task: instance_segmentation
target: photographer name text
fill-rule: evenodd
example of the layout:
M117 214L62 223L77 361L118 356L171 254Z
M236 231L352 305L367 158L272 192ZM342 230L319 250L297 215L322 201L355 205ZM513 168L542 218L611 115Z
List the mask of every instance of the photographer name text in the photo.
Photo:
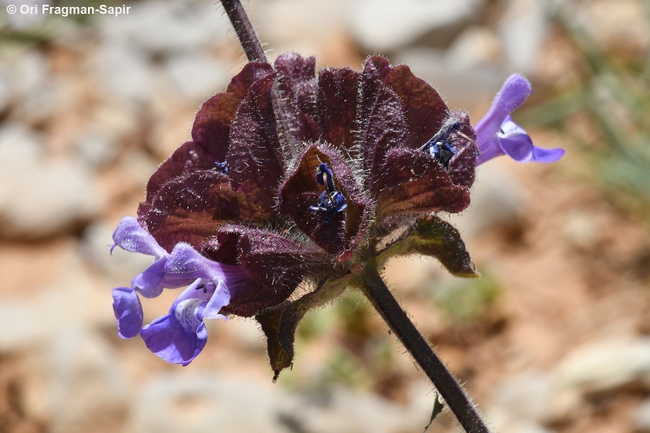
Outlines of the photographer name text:
M13 13L9 6L7 10L11 15L17 12L24 15L58 15L64 17L75 15L92 15L96 14L117 16L122 15L128 15L132 6L121 5L123 6L109 6L105 5L93 6L54 6L47 4L33 6L23 5L18 7L11 5L10 6L13 6Z

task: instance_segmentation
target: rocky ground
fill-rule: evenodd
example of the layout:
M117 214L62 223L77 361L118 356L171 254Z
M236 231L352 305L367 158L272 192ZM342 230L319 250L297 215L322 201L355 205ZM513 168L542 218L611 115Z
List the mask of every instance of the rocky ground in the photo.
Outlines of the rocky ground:
M186 2L132 1L129 15L76 20L71 17L32 17L32 22L10 22L3 10L0 43L0 276L0 432L274 432L283 433L422 432L435 399L432 388L365 302L355 293L308 317L301 327L294 367L272 385L263 336L252 321L237 319L209 324L210 338L205 352L188 367L170 366L148 352L141 341L117 338L109 290L124 284L149 264L147 259L118 250L110 257L111 235L122 215L134 215L149 175L189 134L193 117L203 101L224 87L243 64L243 56L222 12L212 1L194 0ZM496 432L510 433L650 431L650 237L643 219L614 206L576 169L586 164L570 140L554 131L538 129L529 131L538 146L567 148L567 156L554 165L520 165L503 158L480 167L470 210L450 218L461 230L484 279L470 282L451 278L435 263L421 257L391 261L385 274L403 305L474 399ZM505 78L514 71L529 75L536 90L576 80L577 57L538 1L439 0L250 0L246 5L271 56L290 50L317 57L317 67L346 65L359 69L366 54L383 53L394 63L407 63L446 96L450 106L467 109L476 123ZM648 53L650 32L639 1L600 0L574 3L572 18L585 25L605 45ZM175 293L147 302L145 321L165 313ZM452 417L445 412L433 422L430 432L457 431ZM532 98L544 100L543 89Z

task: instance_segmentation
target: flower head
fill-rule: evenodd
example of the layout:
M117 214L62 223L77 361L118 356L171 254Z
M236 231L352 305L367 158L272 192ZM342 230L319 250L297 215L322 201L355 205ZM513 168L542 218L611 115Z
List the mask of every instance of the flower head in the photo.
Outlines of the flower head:
M360 73L347 68L327 68L315 73L315 60L290 53L282 55L273 63L249 62L224 91L207 100L198 112L192 130L192 140L182 145L149 179L146 197L138 209L138 219L125 218L115 232L115 243L126 250L155 256L154 264L133 280L130 288L114 289L114 307L120 335L130 337L140 334L151 351L171 363L189 364L206 345L207 333L203 320L233 315L256 317L267 335L272 364L276 372L290 364L294 327L306 311L329 300L354 283L360 264L410 252L433 255L456 275L476 275L458 232L431 214L438 212L460 212L469 205L469 189L473 183L477 152L473 143L474 133L466 112L450 111L438 93L404 66L392 67L384 57L369 57ZM171 306L168 314L142 327L142 309L138 295L156 297L164 289L188 286ZM398 229L404 233L396 241L380 243L381 238Z
M561 148L551 149L545 149L533 145L532 141L523 128L519 127L512 119L510 114L521 105L532 92L531 83L521 75L513 74L508 78L495 98L488 112L477 124L475 128L477 138L476 143L481 153L476 164L481 164L505 153L517 162L555 162L564 155L565 151Z

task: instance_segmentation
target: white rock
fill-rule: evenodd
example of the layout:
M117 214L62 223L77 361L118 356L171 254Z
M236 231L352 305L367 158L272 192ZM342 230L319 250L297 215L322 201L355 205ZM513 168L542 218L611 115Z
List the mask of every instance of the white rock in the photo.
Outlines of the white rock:
M511 412L509 406L503 406L497 405L491 407L487 410L484 418L489 424L492 431L497 431L501 433L549 433L552 432L539 423L531 419L523 418L516 413Z
M496 387L493 397L493 403L504 408L513 416L523 419L538 421L544 420L550 411L551 401L553 397L553 386L548 374L540 371L528 371L513 376L509 376Z
M105 165L113 160L117 153L117 141L114 135L100 131L87 130L80 134L75 141L74 146L81 157L90 167L100 167Z
M485 27L470 27L462 32L449 48L445 54L445 65L455 70L469 70L477 68L494 68L500 63L501 45L500 41L492 31Z
M549 32L549 23L544 10L544 3L534 0L509 0L505 13L499 24L499 31L508 63L509 70L525 74L533 71Z
M320 391L313 399L302 397L293 401L293 406L284 410L287 417L306 431L317 433L394 433L409 431L419 431L427 425L435 397L429 388L423 391L419 386L417 391L418 397L409 405L399 405L373 394L352 391L341 387L335 387L326 391Z
M106 17L100 21L103 37L107 41L124 43L129 45L133 44L149 53L166 53L171 51L182 52L220 43L224 41L230 26L228 21L213 2L207 1L166 2L154 1L145 1L132 6L128 14L115 19L114 17Z
M51 77L46 82L31 88L18 100L12 114L16 118L29 124L39 124L55 116L58 112L66 109L66 104L73 100L66 91L70 88L66 84L65 80Z
M89 115L89 127L92 131L96 131L100 134L107 134L114 137L119 137L124 135L133 133L138 130L141 126L138 115L139 113L139 108L122 101L105 101L104 103L93 108Z
M49 69L45 55L39 52L32 50L23 53L10 55L0 66L0 107L5 108L11 101L15 104L13 116L27 123L38 123L48 119L65 103L65 88L60 86L61 82L51 75Z
M100 334L79 328L71 329L55 335L50 347L49 355L50 371L50 428L53 433L79 431L100 431L96 426L104 426L103 431L110 426L113 431L120 427L122 414L126 408L128 393L128 379L120 364L119 356Z
M102 326L116 326L111 306L110 291L103 286L98 290L96 282L87 274L78 257L72 255L63 260L66 271L60 281L38 290L39 294L26 300L3 298L0 302L0 353L4 353L42 346L66 330ZM25 284L29 284L29 276L25 276Z
M584 392L607 391L639 380L650 386L650 338L642 337L631 340L619 339L599 342L582 345L573 350L558 364L553 373L554 380L558 388L576 388Z
M197 373L189 371L181 371L158 375L146 382L134 403L131 421L131 431L141 433L174 433L178 432L207 433L217 431L244 433L264 432L273 433L286 433L287 431L279 422L279 403L288 397L279 387L264 386L257 383L230 377L217 376L211 373Z
M352 3L350 14L350 22L351 32L357 41L368 50L381 52L392 51L405 46L417 39L436 30L442 30L468 21L479 12L484 0L465 0L452 2L444 0L432 0L428 1L414 0L357 0Z
M289 50L309 55L315 54L334 38L339 38L347 31L346 21L349 15L350 5L349 0L329 0L325 3L321 0L276 0L272 2L250 2L247 8L252 21L257 24L260 38L268 43L268 47L272 48L271 57L275 57L283 52L282 48L287 46ZM323 60L317 57L317 62Z
M225 90L230 80L228 72L231 67L213 57L200 53L192 53L177 56L173 56L168 60L165 68L175 86L186 100L193 102L201 102L206 100L217 92Z
M148 62L145 54L135 46L124 43L104 43L95 49L90 60L90 66L96 76L105 98L110 101L114 100L131 104L136 104L147 102L155 88L153 81L155 72Z
M601 237L602 229L601 225L591 213L581 210L574 210L567 213L564 218L562 233L567 240L572 244L581 248L588 249L592 247L598 242Z
M41 161L44 145L42 136L23 124L19 123L12 123L6 122L0 129L0 162L6 162L8 164L18 164L24 161L30 164L34 164Z
M633 411L632 416L632 420L635 427L634 431L643 432L650 432L650 399L646 399L638 408Z
M4 221L0 228L0 235L18 238L30 238L35 239L50 236L72 228L76 224L88 220L98 212L101 204L95 188L93 176L81 162L70 160L47 161L42 154L42 143L39 136L20 125L10 124L3 127L0 131L0 218Z
M114 173L119 173L123 180L122 183L123 189L126 190L135 188L142 191L145 187L149 179L159 166L160 162L144 151L139 149L132 149L125 157L121 158L120 162L114 169Z
M10 85L13 97L21 97L28 93L31 89L40 87L48 81L49 75L47 64L47 60L44 54L35 50L30 50L15 57L10 59L10 64L5 67L10 78Z
M582 395L574 389L559 388L548 373L537 371L527 371L505 379L496 387L487 418L497 426L504 425L517 425L530 423L534 425L548 424L565 421L574 417L581 409L583 402Z
M272 433L298 430L314 433L396 433L421 430L427 423L434 397L429 384L418 384L410 389L413 395L409 405L399 405L372 394L357 392L337 387L326 391L320 390L304 394L288 394L278 386L270 386L231 377L217 376L211 373L183 371L158 375L145 384L134 404L130 425L132 432L213 432L217 425L220 431L234 431L241 433L264 431Z

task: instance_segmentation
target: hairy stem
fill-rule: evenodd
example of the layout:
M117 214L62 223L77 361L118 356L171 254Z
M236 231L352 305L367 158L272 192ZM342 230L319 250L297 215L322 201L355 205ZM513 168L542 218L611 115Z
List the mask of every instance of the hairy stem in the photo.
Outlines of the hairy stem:
M240 1L238 0L220 0L228 17L232 24L249 61L267 61L265 53L259 40Z
M471 402L458 383L444 365L424 338L419 332L395 299L377 271L375 260L368 263L360 274L363 284L362 291L417 363L427 375L467 433L489 433L488 429Z

